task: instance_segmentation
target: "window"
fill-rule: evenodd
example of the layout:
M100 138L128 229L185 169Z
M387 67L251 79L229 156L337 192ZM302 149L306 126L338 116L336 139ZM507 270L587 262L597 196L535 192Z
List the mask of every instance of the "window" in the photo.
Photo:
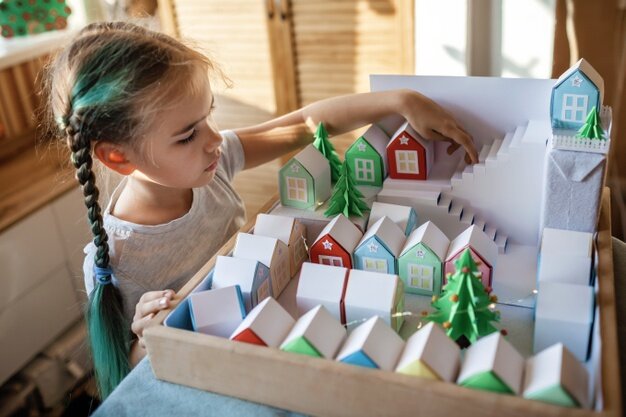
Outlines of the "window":
M257 290L257 303L259 303L270 295L269 288L269 284L270 280L269 278L264 280Z
M336 266L343 267L343 262L341 257L323 255L319 255L319 263L326 265Z
M306 203L308 201L307 196L307 192L306 179L302 178L291 177L287 177L288 195L288 199L291 200L304 202Z
M364 270L368 271L384 273L388 273L387 265L387 261L384 259L372 258L364 257L363 262Z
M374 161L368 159L364 159L356 158L355 161L355 172L356 180L364 181L369 182L375 182L374 167Z
M395 152L396 158L397 172L400 173L415 174L419 174L418 157L416 151L402 151L396 150Z
M408 286L413 288L431 291L433 291L433 283L434 267L427 265L412 264L408 264Z
M584 122L586 116L588 96L584 95L564 94L563 96L562 111L561 118L565 121L580 122Z

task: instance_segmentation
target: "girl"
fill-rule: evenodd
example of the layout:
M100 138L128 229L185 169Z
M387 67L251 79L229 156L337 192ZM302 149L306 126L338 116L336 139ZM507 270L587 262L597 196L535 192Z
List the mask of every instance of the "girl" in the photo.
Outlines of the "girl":
M97 23L84 28L73 42L59 54L51 65L49 79L49 107L61 137L69 147L77 178L82 187L94 241L87 246L84 267L86 288L90 295L86 313L96 376L102 397L106 397L144 354L142 331L156 312L169 306L174 294L244 222L244 204L229 183L238 171L262 164L312 142L311 127L323 120L330 134L346 132L373 122L393 113L400 113L426 139L452 141L451 152L462 145L473 162L477 157L471 138L446 111L420 94L406 90L344 96L314 103L294 112L259 125L232 131L219 132L213 121L214 98L207 74L219 72L206 57L171 38L127 23ZM124 175L102 215L92 165L92 154L109 169ZM129 326L136 339L131 342Z

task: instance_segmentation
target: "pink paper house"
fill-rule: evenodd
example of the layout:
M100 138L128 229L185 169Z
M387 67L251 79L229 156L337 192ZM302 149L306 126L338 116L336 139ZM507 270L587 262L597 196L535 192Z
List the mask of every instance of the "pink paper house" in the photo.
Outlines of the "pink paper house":
M444 272L444 283L448 281L445 277L448 273L454 274L456 268L454 263L460 256L465 249L469 248L473 259L477 264L482 283L486 287L491 287L492 283L493 267L495 267L498 255L498 248L494 241L489 238L485 233L475 226L473 224L451 242L446 256Z

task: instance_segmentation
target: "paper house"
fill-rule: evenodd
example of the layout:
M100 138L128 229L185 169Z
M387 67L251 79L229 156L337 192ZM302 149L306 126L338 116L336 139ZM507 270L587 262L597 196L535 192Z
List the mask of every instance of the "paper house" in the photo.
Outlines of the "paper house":
M534 345L534 352L538 352L557 343L562 343L575 355L577 359L584 362L587 358L593 318L595 298L593 286L548 282L541 282L539 286L535 312Z
M237 285L240 287L246 309L248 312L261 301L272 295L271 282L269 268L260 262L255 260L222 256L218 256L214 270L212 282L212 289L218 289L230 286Z
M522 387L525 362L523 358L511 344L498 332L484 337L469 347L465 354L457 382L460 385L476 389L519 395Z
M425 295L437 295L441 293L443 278L443 262L446 257L450 242L446 235L433 223L428 221L410 234L402 250L398 262L398 273L404 284L406 292Z
M349 330L363 320L376 315L382 318L389 325L398 332L404 321L404 317L396 313L404 312L404 290L402 282L397 275L386 274L357 270L351 270L349 276L344 298L346 321Z
M354 252L355 269L392 274L397 274L397 260L405 240L405 236L402 230L392 221L388 217L384 216L374 224L368 230L358 244Z
M259 261L269 268L272 288L272 297L278 297L290 281L289 268L289 254L287 246L281 241L275 238L244 233L238 233L236 242L233 251L233 257Z
M343 324L346 322L343 296L345 288L347 284L349 269L342 267L337 267L320 264L305 262L302 266L300 273L296 295L296 302L300 316L304 314L320 304L324 306L336 320Z
M387 174L387 156L386 147L389 141L387 134L374 124L348 148L345 153L345 161L354 175L355 183L359 185L381 186Z
M451 242L445 259L444 284L446 280L445 275L449 273L453 274L455 270L454 262L459 258L464 250L469 248L472 256L477 265L482 282L485 287L492 287L492 281L493 269L495 266L498 255L498 248L494 241L489 238L484 232L474 225L471 225Z
M331 181L330 166L327 160L314 146L310 144L288 161L279 171L279 187L281 204L285 206L289 206L301 209L305 209L317 207L329 198L331 194Z
M293 326L295 321L287 311L274 299L270 297L266 299L256 306L232 333L229 339L269 347L278 347L289 333Z
M280 347L281 350L329 359L333 359L346 338L346 330L336 318L335 319L323 305L319 305L299 318Z
M542 237L538 269L538 282L558 282L585 285L589 285L591 273L593 248L593 237L591 233L545 228Z
M389 177L396 179L426 180L434 161L434 145L432 141L424 140L406 121L394 134L387 146L387 155L389 167Z
M354 329L349 335L345 343L337 356L337 360L342 362L360 366L385 370L393 370L402 351L405 342L393 331L385 321L378 317L372 317Z
M246 316L245 308L242 294L238 285L218 289L203 291L192 293L189 297L189 305L192 324L195 331L206 334L227 338L242 322Z
M523 397L566 407L588 407L589 403L588 387L589 377L584 365L573 356L564 345L559 343L548 348L527 360L525 370Z
M593 107L600 109L603 99L604 82L599 73L584 59L580 59L576 64L571 67L559 77L552 90L550 114L553 128L576 130L580 128L585 122L587 115Z
M416 332L407 340L402 354L399 360L395 370L400 373L449 382L455 381L459 371L460 363L460 348L455 342L451 340L441 328L434 323L430 322Z
M278 239L287 245L289 251L290 269L290 276L294 277L301 265L308 257L305 241L306 233L306 227L300 220L290 217L261 213L257 215L253 234L258 235L272 237Z
M349 268L353 267L352 255L355 248L362 237L362 232L347 218L340 213L322 230L310 249L310 258L311 262L335 266L341 266Z
M544 184L541 214L541 228L549 228L594 233L596 229L599 213L600 198L604 182L606 163L606 155L599 153L553 149L548 149L544 174Z
M374 202L371 209L367 227L368 229L381 218L385 216L389 217L404 233L407 237L414 230L417 224L417 215L415 211L412 207L408 206L393 204L378 202Z

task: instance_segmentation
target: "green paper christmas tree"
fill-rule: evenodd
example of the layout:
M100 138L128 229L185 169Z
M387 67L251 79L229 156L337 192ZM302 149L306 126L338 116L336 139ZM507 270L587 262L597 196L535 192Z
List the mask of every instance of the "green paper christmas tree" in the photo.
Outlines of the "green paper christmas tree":
M344 162L341 166L340 175L333 189L328 209L323 214L328 217L334 216L341 213L348 218L350 215L363 216L363 211L369 211L367 204L362 200L363 194L357 189L352 172L349 168L347 163Z
M67 21L71 11L64 0L0 0L0 33L2 37L9 38L17 36L25 36L50 31L63 29L67 27Z
M329 162L331 171L331 181L334 183L338 181L340 174L341 162L335 149L328 138L328 134L322 122L320 122L314 135L315 139L312 145L321 152Z
M466 249L455 263L456 270L454 274L449 274L447 283L440 297L434 296L432 304L438 311L428 315L426 319L442 324L448 336L463 348L468 346L479 338L497 331L497 330L490 322L499 320L499 312L490 310L489 305L497 301L496 295L490 295L490 291L483 286L477 266L471 255L470 250Z
M606 140L603 130L599 122L598 114L595 105L591 110L587 116L585 123L578 131L576 137L581 138L597 139Z

